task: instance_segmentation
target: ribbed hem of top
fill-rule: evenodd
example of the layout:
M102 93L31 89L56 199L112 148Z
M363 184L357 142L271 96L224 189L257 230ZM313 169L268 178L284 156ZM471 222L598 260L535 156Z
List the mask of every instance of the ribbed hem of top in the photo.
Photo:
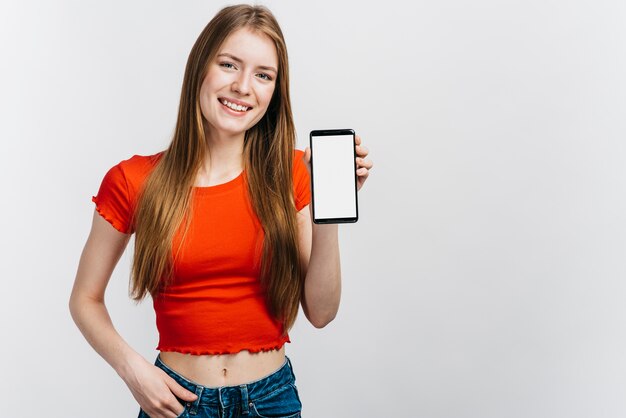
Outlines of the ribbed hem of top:
M166 352L178 352L183 354L202 355L211 355L234 354L244 350L247 350L252 353L257 353L263 351L268 351L280 349L285 343L289 343L291 342L288 338L273 345L261 345L257 346L241 345L243 346L229 349L197 350L184 347L166 346L157 345L156 350Z
M96 205L96 209L99 214L117 230L123 233L128 234L128 232L126 228L112 216L110 216L107 212L103 210L99 202L98 196L92 196L92 200Z

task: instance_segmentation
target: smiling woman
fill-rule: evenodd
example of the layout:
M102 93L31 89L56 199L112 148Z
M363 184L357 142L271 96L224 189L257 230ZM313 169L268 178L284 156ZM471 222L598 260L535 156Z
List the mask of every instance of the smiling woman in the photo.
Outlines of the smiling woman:
M254 126L265 114L272 98L275 88L275 76L277 72L278 60L276 49L271 37L246 27L233 32L220 48L219 52L209 66L207 74L203 81L200 92L200 103L203 115L208 122L205 134L207 138L216 138L231 133L236 135Z
M113 166L104 177L96 197L92 229L81 258L70 301L71 315L90 344L121 376L140 406L139 416L157 418L193 415L199 418L248 416L299 417L302 407L290 359L284 353L300 304L308 320L319 329L334 319L339 306L341 283L337 225L312 225L310 215L310 151L295 150L295 130L290 102L287 52L281 29L269 10L261 6L238 5L224 8L208 23L191 50L186 67L176 128L169 148L151 156L136 155ZM135 240L131 278L132 298L139 301L149 294L153 300L159 334L159 354L152 365L129 346L113 328L103 301L109 277L133 233ZM371 165L357 135L357 172L362 186Z

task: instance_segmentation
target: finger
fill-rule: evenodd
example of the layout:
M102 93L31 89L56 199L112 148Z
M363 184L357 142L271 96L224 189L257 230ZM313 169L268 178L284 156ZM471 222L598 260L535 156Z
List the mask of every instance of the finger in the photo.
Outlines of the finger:
M369 160L366 160L362 158L357 157L356 159L357 165L358 163L359 168L364 167L368 169L368 170L372 168L373 166L373 162Z
M185 411L185 407L184 406L182 407L183 409L179 411L177 410L183 405L177 404L177 408L174 411L175 415L176 413L175 417L179 417Z
M177 402L176 404L168 404L163 410L162 408L159 412L163 415L159 415L159 416L176 418L177 417L181 416L184 411L185 411L185 407L181 405L181 404ZM182 411L179 411L180 408L183 408Z
M176 400L176 403L168 404L163 411L164 412L168 412L176 415L173 417L177 417L181 415L185 409L185 407L178 402ZM181 406L184 409L180 410ZM169 417L171 415L164 415Z
M177 398L181 398L185 402L191 402L197 399L197 397L194 393L187 390L181 386L181 390L192 396L186 395L187 397L176 394L177 399L173 396L164 407L165 410L175 414L175 418L181 415L185 408L185 406L181 404L181 401ZM182 394L184 392L178 392ZM173 395L175 393L172 391Z
M369 170L365 168L361 168L356 171L356 172L358 176L363 178L364 180L369 174Z
M310 148L307 146L304 151L304 153L303 157L305 162L308 163L309 163L311 154Z
M361 137L359 135L355 135L355 141L356 145L360 145L361 143Z
M359 146L356 146L356 151L359 156L364 157L368 155L369 151L370 150L366 147L361 145L357 145Z
M169 378L166 382L172 393L176 396L186 401L194 401L198 398L196 394L186 389L179 384L172 378L168 375L167 377Z
M185 408L176 398L172 397L172 401L164 402L154 407L149 416L154 417L169 417L173 418L181 415L185 409ZM144 411L149 412L146 408Z

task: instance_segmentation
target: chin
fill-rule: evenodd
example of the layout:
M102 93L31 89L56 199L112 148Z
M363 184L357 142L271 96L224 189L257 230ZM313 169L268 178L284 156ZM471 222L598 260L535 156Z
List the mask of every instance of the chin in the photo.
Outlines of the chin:
M232 136L241 134L246 132L251 126L233 126L229 124L222 124L218 125L213 125L214 129L218 132L224 133L229 135Z

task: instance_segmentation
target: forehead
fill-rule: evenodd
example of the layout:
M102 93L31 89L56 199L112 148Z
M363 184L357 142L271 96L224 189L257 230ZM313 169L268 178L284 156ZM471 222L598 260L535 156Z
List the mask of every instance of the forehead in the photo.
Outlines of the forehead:
M243 28L235 31L227 37L219 49L218 54L227 53L235 56L249 65L260 66L272 66L277 68L278 64L278 58L276 49L274 43L270 37L261 32L252 30L248 28Z

